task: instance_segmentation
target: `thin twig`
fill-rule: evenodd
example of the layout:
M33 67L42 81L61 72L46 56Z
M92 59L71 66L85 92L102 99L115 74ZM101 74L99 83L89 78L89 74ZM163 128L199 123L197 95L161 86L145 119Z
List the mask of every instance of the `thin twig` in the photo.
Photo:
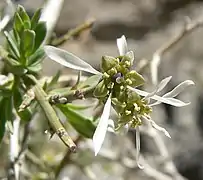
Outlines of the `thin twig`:
M62 44L71 38L78 35L82 32L88 29L90 29L95 21L94 19L91 19L87 21L73 29L69 31L64 35L63 36L56 39L51 42L52 45L54 46L58 46Z
M162 57L163 55L177 44L185 37L190 34L195 30L203 25L203 20L197 20L195 21L191 21L188 23L187 21L186 25L184 25L183 29L174 37L169 41L167 42L163 45L153 54L152 61L147 60L149 59L144 59L140 60L139 65L138 63L137 70L138 72L142 72L147 66L151 65L152 77L152 82L157 82L157 70L162 59Z
M55 173L55 178L57 179L60 173L65 166L69 161L71 153L69 149L68 149L65 154L61 161L56 168ZM74 141L74 142L77 146L78 144L83 138L80 136L78 136Z

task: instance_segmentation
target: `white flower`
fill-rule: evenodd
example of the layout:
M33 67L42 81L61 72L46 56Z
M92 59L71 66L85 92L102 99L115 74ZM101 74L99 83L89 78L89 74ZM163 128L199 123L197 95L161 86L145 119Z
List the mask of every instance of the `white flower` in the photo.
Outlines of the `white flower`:
M135 88L130 86L127 86L128 89L138 94L148 101L153 100L156 101L148 106L159 105L157 104L164 103L169 104L174 106L179 107L185 106L189 104L175 98L174 98L187 87L194 84L194 82L190 80L185 81L181 83L177 86L171 91L162 96L157 95L157 93L161 92L171 79L171 76L161 81L157 87L153 92L149 93ZM45 46L45 51L48 57L53 60L65 66L70 68L95 74L102 76L100 72L96 70L90 65L78 57L73 54L61 49L50 46ZM109 126L110 131L112 132L114 127L113 121L109 120L111 104L111 95L109 95L106 102L98 125L93 136L93 143L95 154L96 156L100 150L105 138L105 136ZM125 36L121 36L123 37L117 39L117 45L120 57L125 55L131 58L131 64L133 64L134 59L134 55L133 51L128 51L127 44ZM139 164L140 142L140 136L139 127L136 127L136 135L137 163L140 168L144 168ZM169 133L163 128L157 125L148 115L144 115L143 118L150 122L152 126L156 129L162 132L167 136L170 137Z
M69 68L77 70L84 71L94 74L103 75L98 71L96 70L90 65L83 60L71 53L61 49L51 46L45 46L44 49L48 57L56 62L61 64ZM104 141L106 133L108 128L111 104L111 97L109 96L104 106L103 112L96 130L93 136L93 143L95 154L96 155L97 155ZM132 51L127 52L127 44L125 36L120 37L122 38L117 39L117 43L119 54L121 56L126 54L130 57L133 62L134 58L134 55Z

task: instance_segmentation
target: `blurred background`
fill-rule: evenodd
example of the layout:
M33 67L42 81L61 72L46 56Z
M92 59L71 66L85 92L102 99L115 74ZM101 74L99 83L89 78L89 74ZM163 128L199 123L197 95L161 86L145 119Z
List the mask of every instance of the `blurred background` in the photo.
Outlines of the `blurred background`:
M134 132L129 132L127 136L116 136L109 133L103 149L100 156L95 157L91 148L91 140L84 141L79 144L80 149L78 153L70 156L66 159L65 164L59 174L58 179L69 180L84 180L88 179L109 180L146 180L150 179L159 180L170 180L174 179L181 180L185 179L192 180L203 180L203 94L202 90L203 84L203 26L200 24L164 53L158 70L158 80L171 75L173 76L172 80L166 90L170 90L183 80L190 79L194 81L196 85L186 90L179 98L192 103L188 106L183 108L174 108L168 105L160 105L156 107L152 118L159 124L168 130L172 138L170 139L159 133L166 147L162 148L157 148L153 139L147 135L143 133L141 137L141 153L142 151L141 163L145 166L145 170L141 170L137 168L135 160L132 155L135 149ZM71 29L91 19L95 19L93 26L90 30L86 30L76 37L70 39L60 47L69 51L84 59L95 67L99 69L99 63L102 55L106 55L117 56L116 38L124 34L127 38L128 45L129 49L134 51L136 60L135 65L145 59L151 60L154 53L174 38L182 33L190 25L203 20L203 1L199 0L64 0L64 4L57 24L55 30L56 36L61 36ZM51 168L60 163L66 153L66 149L56 137L49 141L43 134L42 126L38 125L33 127L32 132L35 138L31 138L30 146L34 145L36 156L38 156L48 163ZM30 14L33 14L36 9L43 6L44 0L16 0L15 3L23 5ZM49 76L54 75L61 66L46 59L44 62L43 75ZM152 90L150 74L150 70L147 66L142 72L148 83L147 89ZM6 161L3 157L6 154L0 153L0 167L5 167ZM33 167L31 171L39 173L39 167ZM3 7L5 2L0 0L0 6ZM167 164L172 161L176 167ZM63 73L71 73L66 68ZM0 172L4 173L3 168ZM177 167L177 171L173 169ZM44 175L44 179L48 178Z

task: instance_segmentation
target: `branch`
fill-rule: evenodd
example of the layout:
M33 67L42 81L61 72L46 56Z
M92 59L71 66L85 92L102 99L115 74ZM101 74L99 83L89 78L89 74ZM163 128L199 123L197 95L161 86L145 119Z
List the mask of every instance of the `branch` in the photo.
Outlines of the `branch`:
M140 60L139 65L138 63L137 70L138 72L142 72L146 67L150 65L152 76L152 82L156 84L158 77L157 79L158 68L161 62L162 58L166 52L170 50L177 44L185 37L190 34L195 30L203 25L203 20L195 20L197 21L192 21L186 22L186 23L181 31L181 32L174 37L163 45L154 53L151 61L144 59Z
M58 38L54 40L53 40L51 44L54 46L58 46L62 44L66 41L73 37L78 35L82 32L88 29L90 29L95 21L94 19L91 19L87 21L73 29L69 31L64 35L63 36Z

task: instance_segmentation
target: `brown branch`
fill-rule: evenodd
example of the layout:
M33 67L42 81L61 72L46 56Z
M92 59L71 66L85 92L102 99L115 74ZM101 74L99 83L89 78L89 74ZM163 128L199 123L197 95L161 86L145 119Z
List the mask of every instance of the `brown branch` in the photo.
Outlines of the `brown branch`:
M69 31L64 35L63 36L56 39L51 42L51 43L53 46L57 46L61 45L68 40L73 37L78 35L82 32L88 29L90 29L95 21L94 19L91 19L87 21L73 29Z

